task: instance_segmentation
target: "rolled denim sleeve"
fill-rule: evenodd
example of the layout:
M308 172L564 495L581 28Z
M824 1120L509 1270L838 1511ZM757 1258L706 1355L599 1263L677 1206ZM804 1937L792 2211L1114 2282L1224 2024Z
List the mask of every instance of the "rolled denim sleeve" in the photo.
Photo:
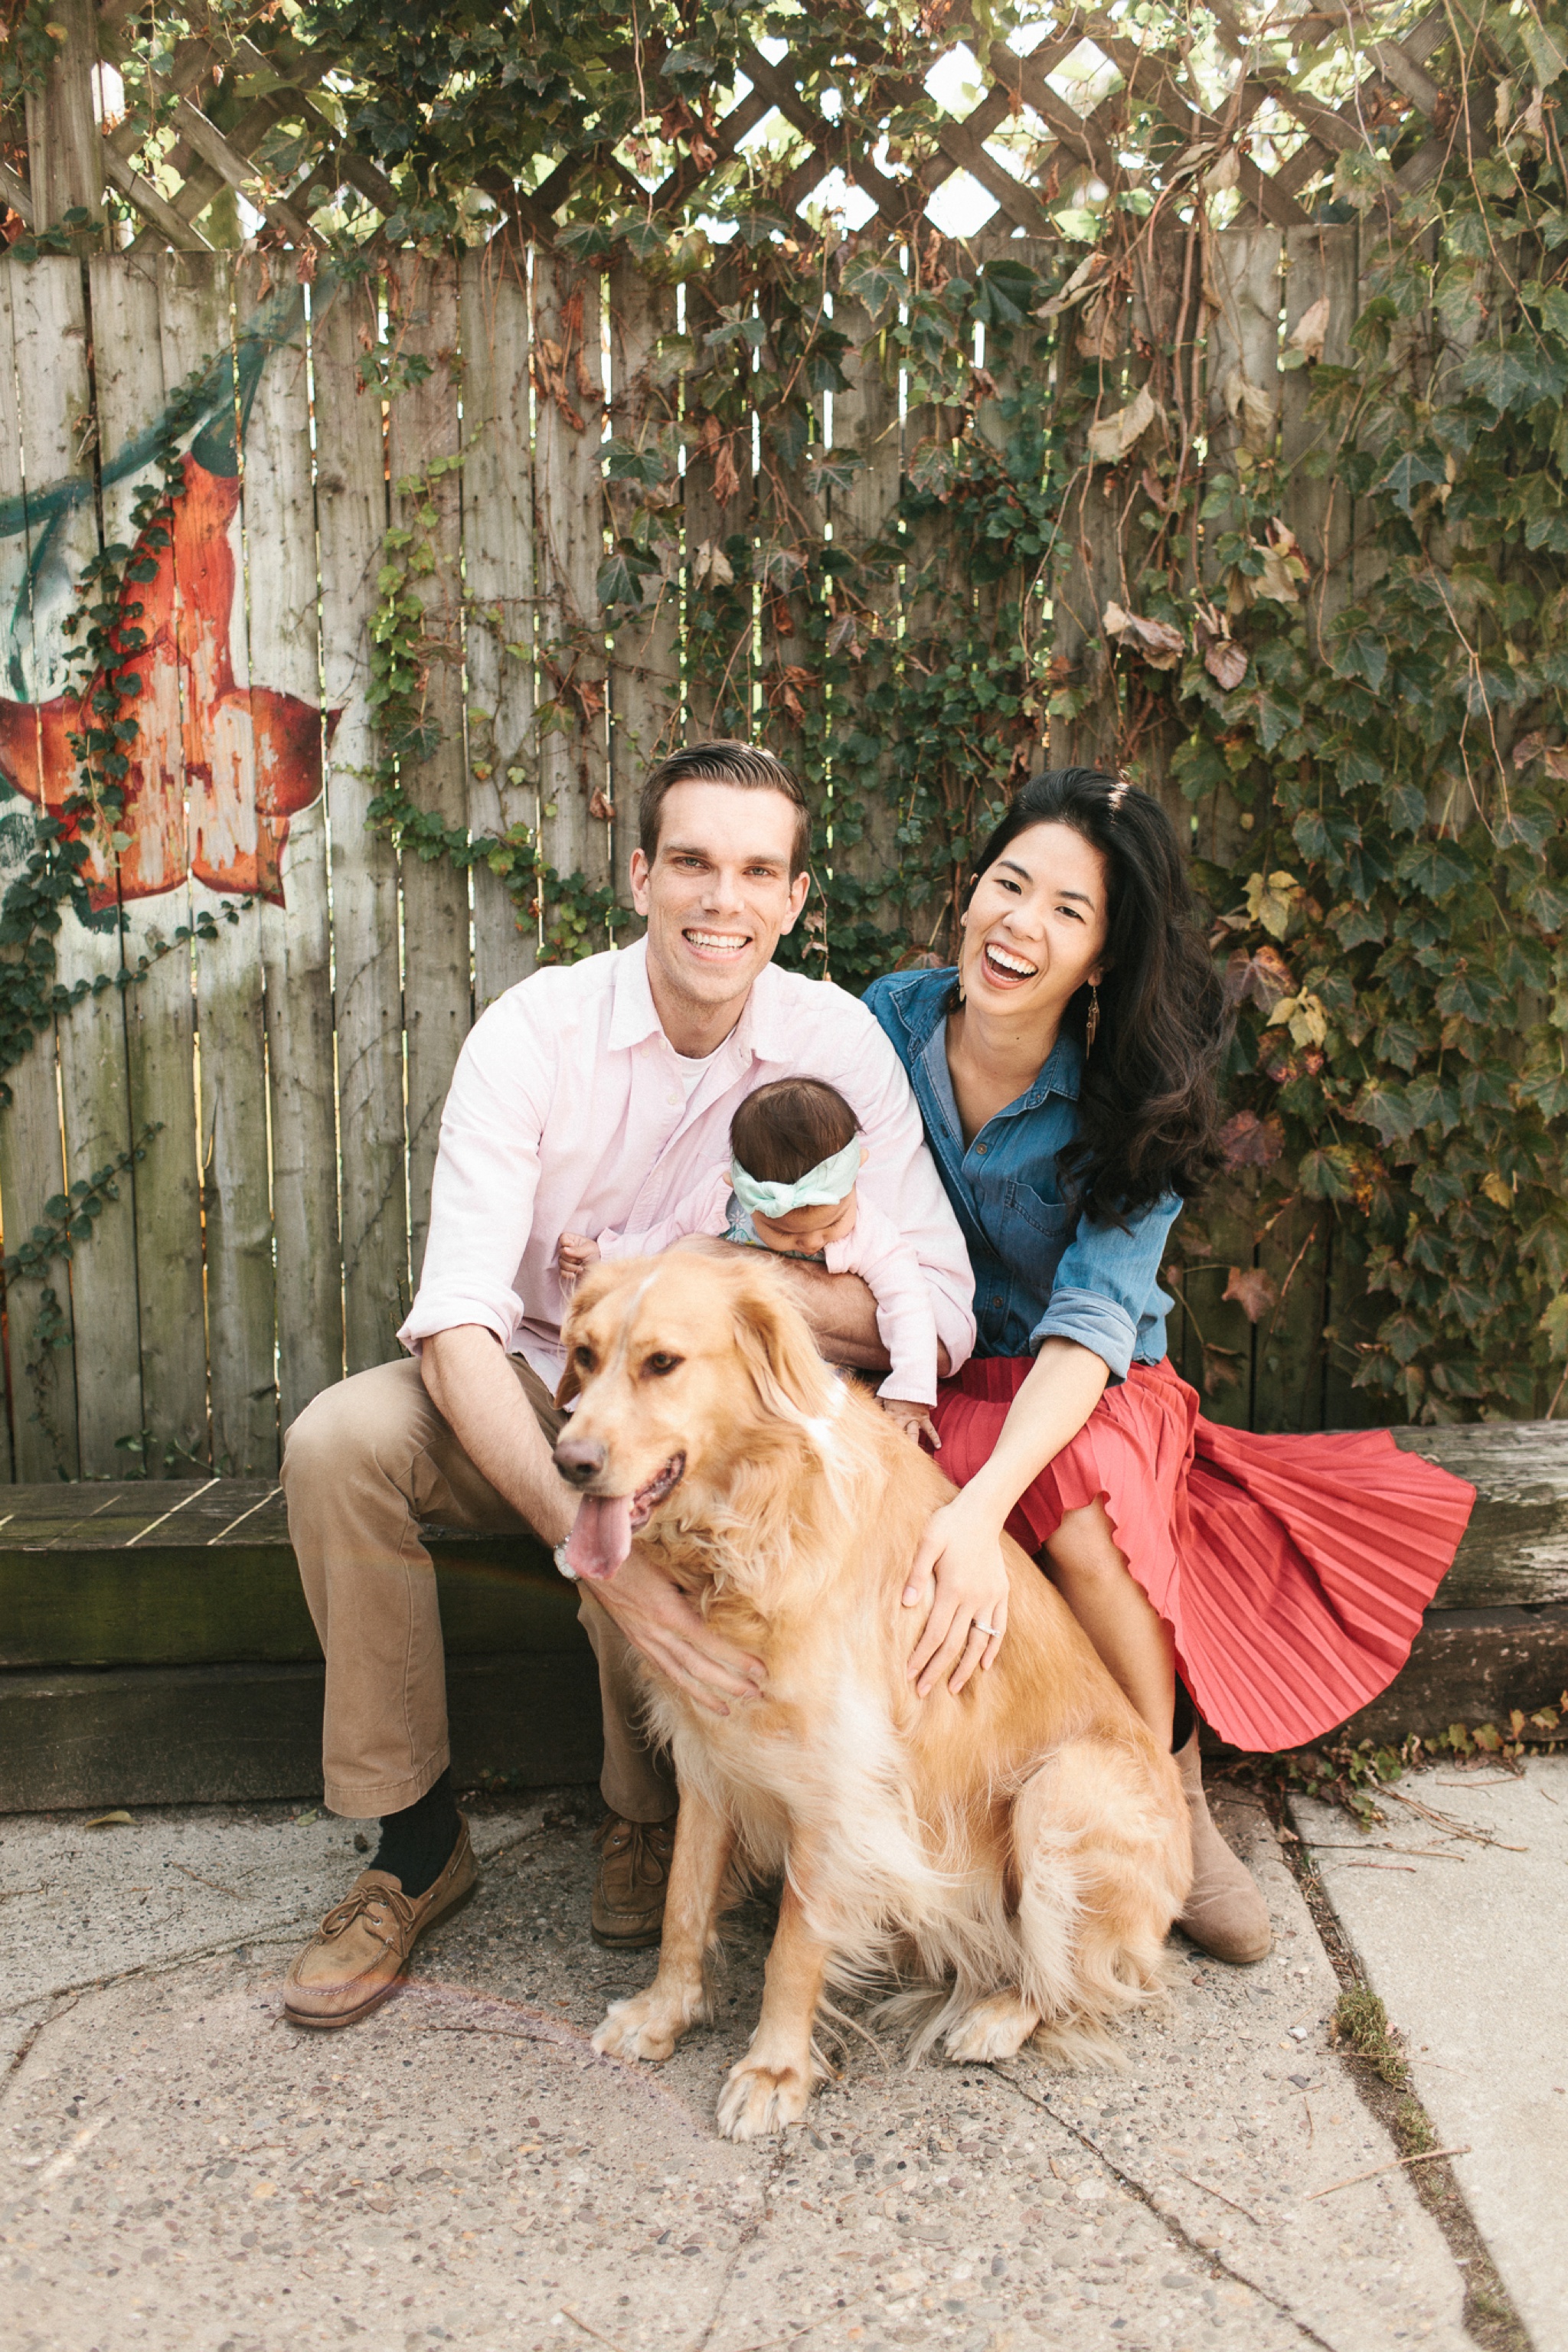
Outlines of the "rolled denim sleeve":
M1059 1262L1047 1309L1030 1337L1031 1352L1037 1352L1046 1339L1056 1337L1072 1340L1102 1358L1115 1384L1126 1379L1137 1341L1140 1321L1152 1303L1171 1304L1156 1285L1170 1231L1182 1206L1179 1196L1170 1192L1149 1207L1131 1215L1125 1227L1080 1219L1077 1232Z

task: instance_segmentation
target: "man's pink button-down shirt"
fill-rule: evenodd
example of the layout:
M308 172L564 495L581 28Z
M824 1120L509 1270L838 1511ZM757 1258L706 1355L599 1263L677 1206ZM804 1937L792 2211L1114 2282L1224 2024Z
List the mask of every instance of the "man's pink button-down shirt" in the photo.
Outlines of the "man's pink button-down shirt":
M463 1324L485 1327L553 1387L563 1363L558 1335L563 1308L558 1254L562 1232L650 1227L670 1214L729 1155L728 1129L737 1105L758 1086L785 1075L813 1076L837 1087L856 1111L868 1153L859 1186L915 1251L930 1285L938 1336L955 1372L973 1349L973 1279L961 1234L923 1139L920 1115L900 1062L875 1018L842 989L768 965L756 978L742 1018L686 1098L681 1065L660 1027L648 983L644 944L539 971L493 1003L468 1034L445 1105L420 1287L398 1339L414 1352L429 1335Z

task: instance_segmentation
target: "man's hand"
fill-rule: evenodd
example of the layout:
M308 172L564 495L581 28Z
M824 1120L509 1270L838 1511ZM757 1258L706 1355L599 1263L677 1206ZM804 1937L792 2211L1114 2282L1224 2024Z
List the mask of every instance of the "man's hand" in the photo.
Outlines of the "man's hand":
M760 1696L765 1683L763 1662L712 1632L687 1597L635 1549L612 1578L584 1582L580 1588L608 1611L628 1640L697 1705L716 1717L729 1716L731 1701L741 1705Z

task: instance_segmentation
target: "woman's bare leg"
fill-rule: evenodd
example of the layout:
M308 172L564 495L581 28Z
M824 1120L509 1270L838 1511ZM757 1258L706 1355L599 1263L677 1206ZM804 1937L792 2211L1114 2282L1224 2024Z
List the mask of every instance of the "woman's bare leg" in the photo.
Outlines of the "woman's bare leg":
M1165 1750L1172 1743L1174 1699L1173 1650L1171 1636L1132 1575L1116 1544L1104 1507L1098 1501L1067 1514L1046 1547L1051 1576L1103 1663Z

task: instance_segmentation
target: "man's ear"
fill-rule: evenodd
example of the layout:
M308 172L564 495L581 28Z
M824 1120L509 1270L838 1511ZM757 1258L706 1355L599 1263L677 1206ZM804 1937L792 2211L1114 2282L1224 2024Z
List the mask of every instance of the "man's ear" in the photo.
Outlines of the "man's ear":
M801 912L811 887L811 877L808 870L793 878L789 887L790 914L781 927L782 935L787 935L793 930Z
M635 910L638 916L646 919L648 910L649 862L640 845L633 847L629 862L629 875Z
M804 1318L790 1305L773 1278L758 1276L736 1302L735 1339L765 1412L792 1421L822 1413L827 1403L826 1383L832 1377L816 1349Z

